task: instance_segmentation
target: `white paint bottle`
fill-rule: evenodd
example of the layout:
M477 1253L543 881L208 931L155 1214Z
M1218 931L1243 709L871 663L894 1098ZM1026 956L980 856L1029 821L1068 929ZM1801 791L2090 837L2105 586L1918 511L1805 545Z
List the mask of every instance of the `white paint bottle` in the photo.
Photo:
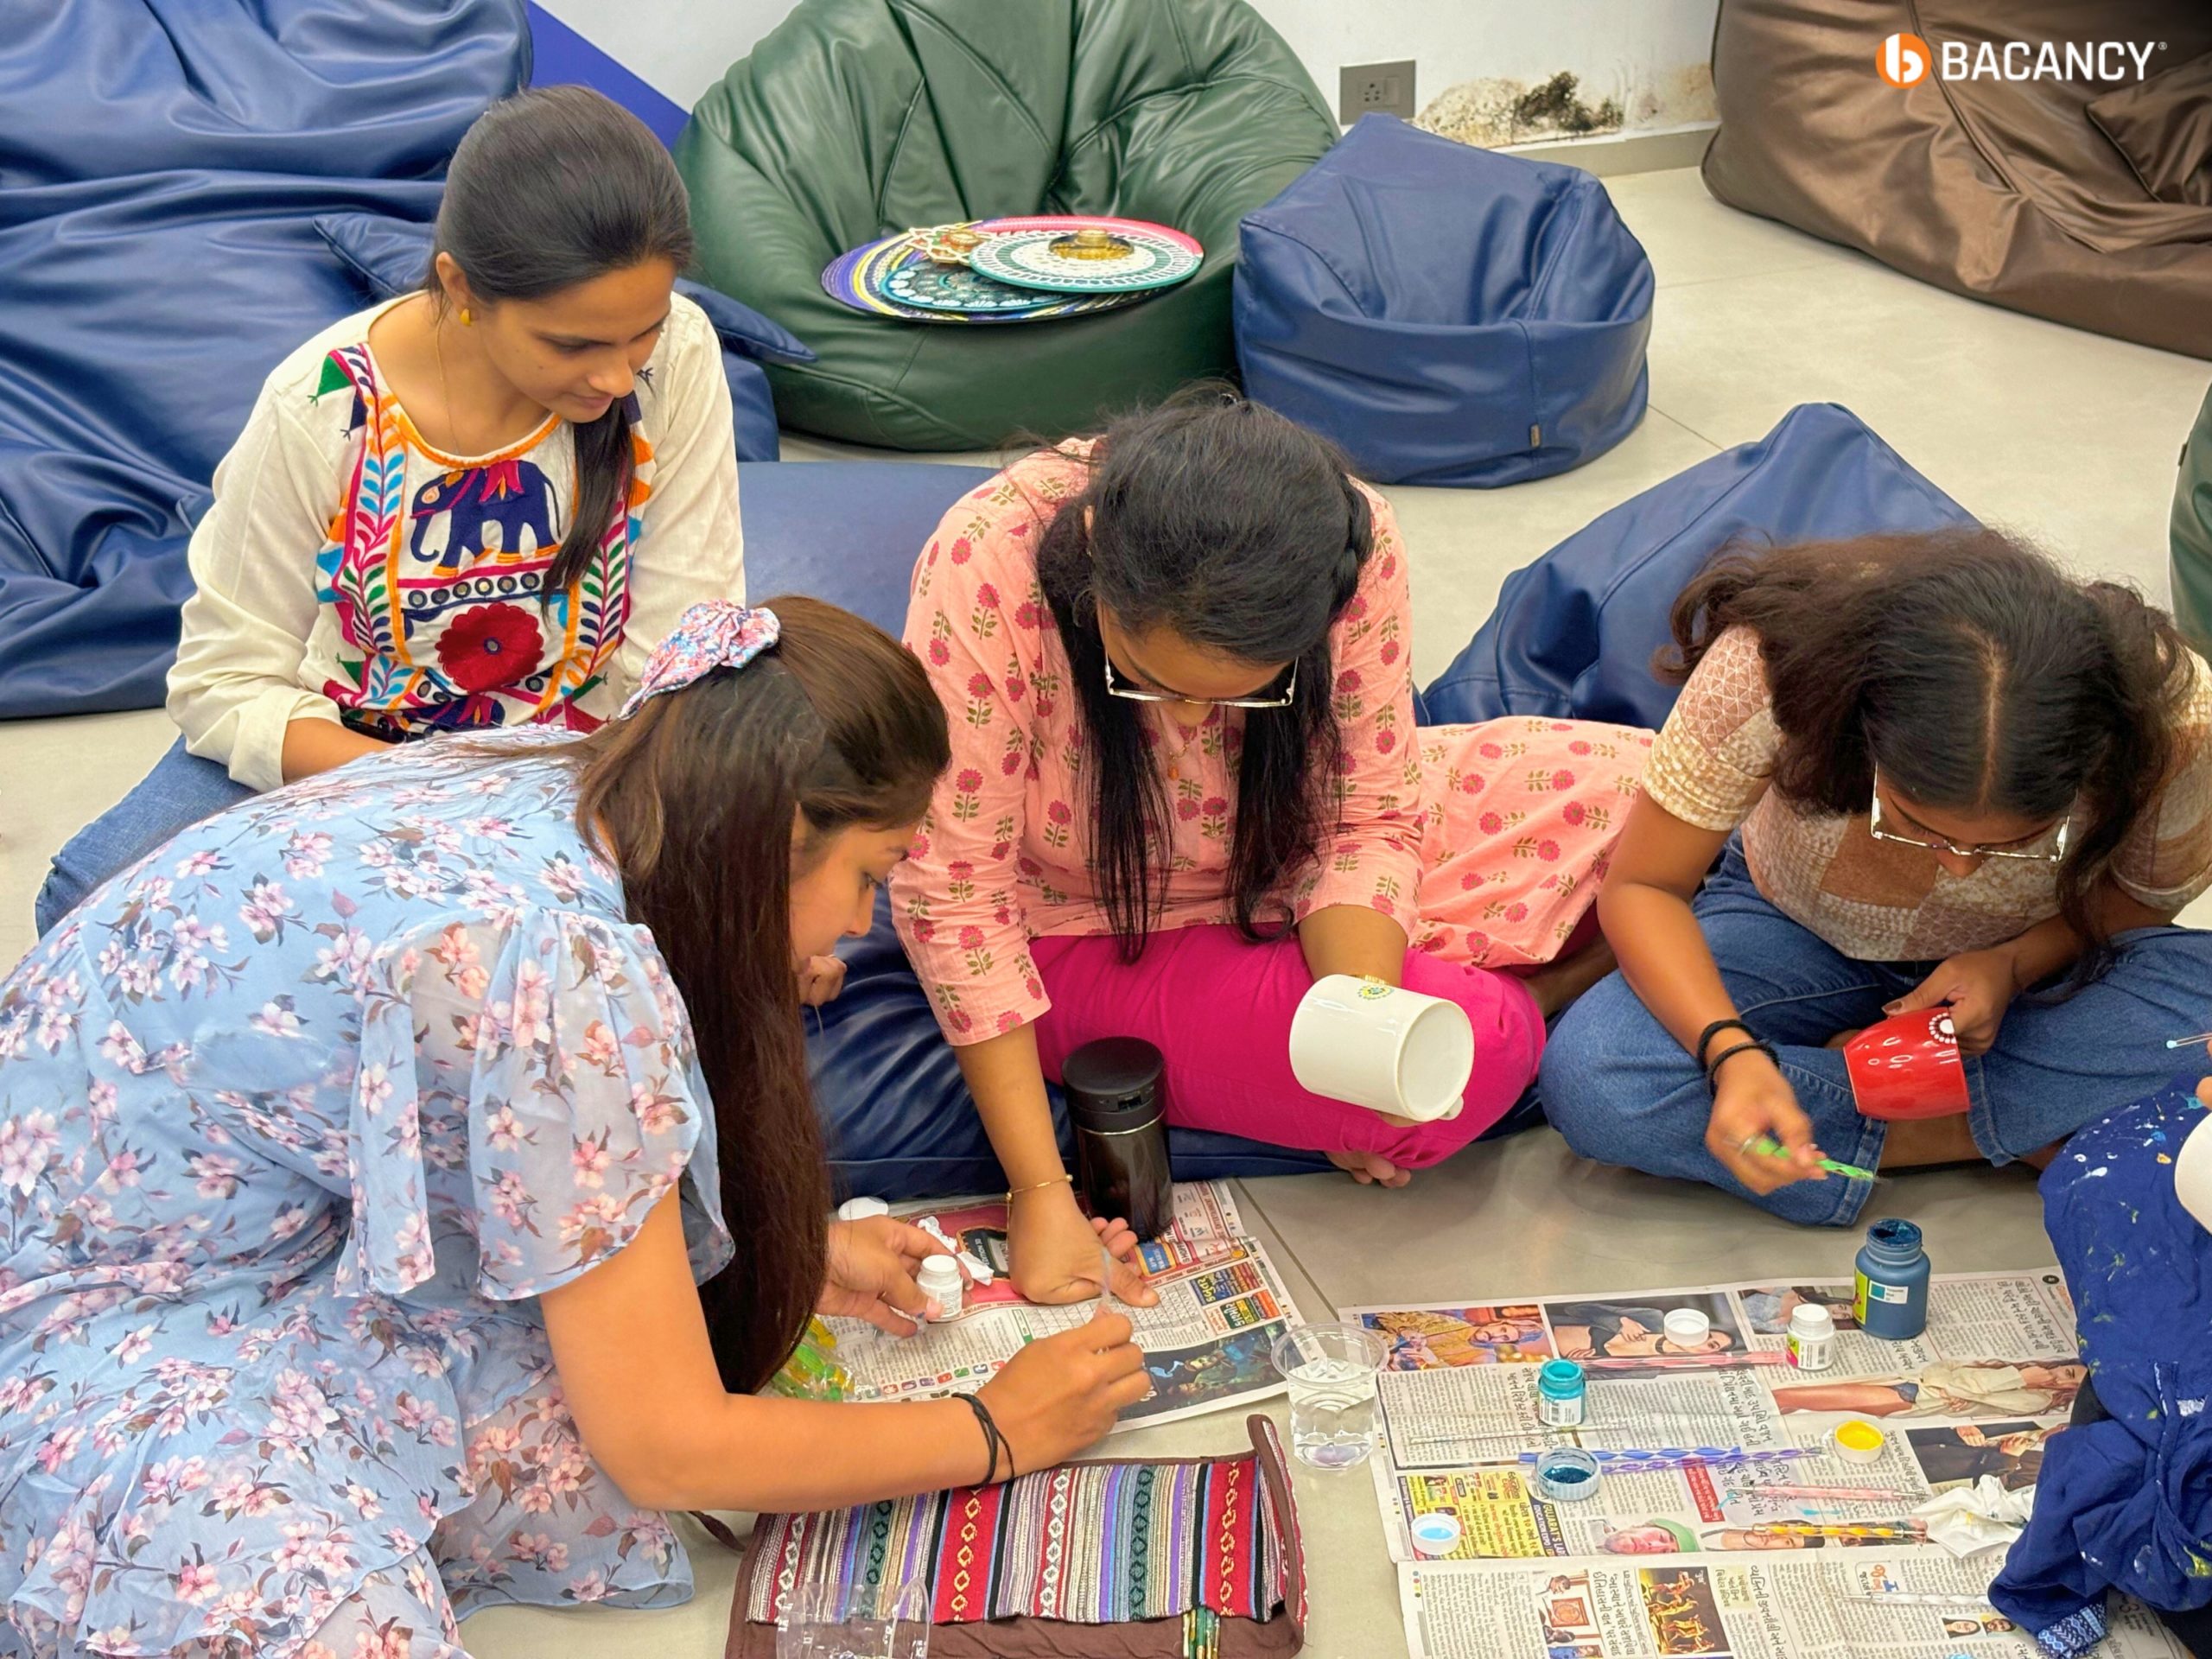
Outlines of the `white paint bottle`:
M944 1322L957 1318L963 1311L963 1283L957 1262L951 1255L936 1255L924 1258L916 1276L917 1286L925 1298L937 1304L936 1322Z
M1834 1363L1836 1333L1831 1310L1821 1305L1800 1303L1792 1311L1787 1341L1788 1359L1794 1367L1805 1371L1823 1371Z

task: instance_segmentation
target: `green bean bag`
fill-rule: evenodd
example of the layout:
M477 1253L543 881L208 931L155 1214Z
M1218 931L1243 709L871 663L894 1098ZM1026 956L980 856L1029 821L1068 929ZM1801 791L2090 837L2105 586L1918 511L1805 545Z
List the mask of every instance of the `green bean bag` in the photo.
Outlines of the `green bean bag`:
M701 278L788 327L817 353L815 363L771 369L779 416L785 427L874 446L914 450L971 449L1094 429L1109 413L1158 398L1191 378L1235 372L1230 307L1239 221L1305 171L1338 137L1337 125L1294 54L1243 0L805 0L699 102L675 149L690 193ZM1198 276L1163 295L1113 312L1042 323L965 326L917 323L859 314L829 298L818 283L822 268L847 248L904 229L956 220L1038 213L1115 214L1168 224L1200 239L1208 254Z

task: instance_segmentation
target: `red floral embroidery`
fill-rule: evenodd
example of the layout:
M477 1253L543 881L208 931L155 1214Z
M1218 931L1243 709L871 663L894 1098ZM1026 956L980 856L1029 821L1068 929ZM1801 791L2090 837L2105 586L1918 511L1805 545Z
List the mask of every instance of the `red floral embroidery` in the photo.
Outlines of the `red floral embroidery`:
M454 617L439 634L435 649L442 670L455 684L471 692L488 691L521 682L536 671L543 657L544 638L537 620L525 609L501 603L472 607Z

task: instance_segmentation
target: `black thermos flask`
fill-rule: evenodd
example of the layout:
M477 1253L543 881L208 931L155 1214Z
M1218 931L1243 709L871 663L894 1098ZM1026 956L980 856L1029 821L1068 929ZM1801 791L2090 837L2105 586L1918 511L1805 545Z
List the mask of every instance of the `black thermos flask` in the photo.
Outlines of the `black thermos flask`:
M1096 1216L1125 1217L1140 1239L1152 1239L1166 1230L1173 1218L1173 1199L1161 1084L1164 1059L1157 1047L1141 1039L1122 1037L1093 1040L1069 1054L1063 1066L1063 1080L1077 1141L1079 1180L1090 1212Z

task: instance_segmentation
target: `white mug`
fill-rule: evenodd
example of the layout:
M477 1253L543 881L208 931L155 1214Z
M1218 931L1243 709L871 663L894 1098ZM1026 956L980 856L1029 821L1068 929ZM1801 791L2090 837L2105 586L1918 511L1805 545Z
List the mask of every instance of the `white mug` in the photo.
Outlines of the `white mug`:
M1330 975L1317 980L1299 1004L1289 1033L1291 1066L1300 1084L1311 1092L1421 1122L1458 1116L1475 1058L1472 1027L1464 1009L1452 1001L1347 975Z

